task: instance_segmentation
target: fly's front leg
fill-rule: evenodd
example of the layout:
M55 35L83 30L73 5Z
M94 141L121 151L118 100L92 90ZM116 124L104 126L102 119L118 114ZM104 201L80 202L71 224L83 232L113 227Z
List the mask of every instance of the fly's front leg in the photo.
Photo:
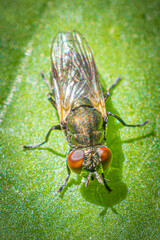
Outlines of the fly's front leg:
M48 142L50 134L52 130L61 130L61 126L60 125L56 125L52 127L51 127L47 134L46 133L45 141L39 144L31 146L27 146L25 145L24 144L23 149L34 149L41 146L47 142Z
M102 172L102 177L105 188L108 190L109 194L112 190L108 185L106 182L105 178L103 173Z
M141 124L136 124L134 125L130 124L126 124L121 118L110 112L107 112L108 117L109 116L113 116L114 117L119 121L125 126L130 127L140 127L145 125L151 121L147 120L143 123Z
M105 102L107 100L110 95L110 90L116 86L122 78L120 76L111 86L108 90L107 88L107 91L105 95L104 96Z
M67 166L67 173L68 173L67 177L66 177L64 182L62 186L61 186L58 191L60 194L66 185L69 179L71 173L70 169L68 165L68 162L66 168Z
M104 140L108 140L106 138L106 132L107 120L104 120L103 124L104 132Z

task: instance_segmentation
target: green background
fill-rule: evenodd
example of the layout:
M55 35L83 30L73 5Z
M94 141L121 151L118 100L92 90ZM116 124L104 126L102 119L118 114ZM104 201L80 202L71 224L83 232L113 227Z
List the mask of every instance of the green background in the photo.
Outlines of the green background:
M1 138L1 183L0 216L1 220L0 233L0 239L92 239L159 239L158 218L158 123L159 50L159 1L155 0L129 1L124 0L120 1L89 0L83 1L32 1L6 1L0 2L0 38L0 56ZM43 141L46 133L52 125L59 123L57 115L47 99L48 88L41 79L39 72L44 72L47 79L49 78L50 68L50 49L52 40L57 33L66 30L77 30L83 34L91 46L100 75L103 90L110 86L120 75L123 79L115 89L111 97L106 105L107 109L123 118L128 123L141 123L148 119L152 122L141 128L125 128L121 124L111 117L108 122L107 145L113 152L113 160L110 170L104 174L109 181L109 185L114 191L110 194L95 179L86 189L80 176L72 173L69 182L61 195L56 192L66 176L65 159L69 147L63 135L60 131L53 132L48 143L39 149L30 151L22 151L22 144L35 144Z

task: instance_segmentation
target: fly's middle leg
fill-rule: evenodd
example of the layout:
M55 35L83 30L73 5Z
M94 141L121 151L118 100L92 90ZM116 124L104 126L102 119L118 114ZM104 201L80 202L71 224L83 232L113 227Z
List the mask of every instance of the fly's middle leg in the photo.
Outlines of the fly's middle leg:
M110 95L110 90L116 86L122 78L120 76L111 86L108 90L107 88L107 91L105 95L104 96L105 102L107 100Z
M109 116L113 116L114 117L119 121L125 126L130 127L140 127L145 125L151 121L147 120L143 123L141 124L129 124L125 123L123 119L122 119L118 116L110 112L107 112L108 117Z
M50 134L52 130L61 130L61 126L60 125L56 125L52 127L51 127L49 131L47 133L45 139L46 140L41 143L36 145L30 146L31 145L27 146L25 145L24 144L23 149L34 149L41 146L47 142L48 142Z
M147 120L143 123L141 124L129 124L125 123L123 119L122 119L118 116L117 116L114 114L110 112L107 112L108 117L109 116L113 116L114 117L119 121L125 126L130 127L140 127L145 125L151 121ZM119 77L111 86L108 90L104 96L105 101L107 100L110 95L110 90L114 88L119 82L121 79L121 77ZM107 122L107 119L104 123L104 126Z

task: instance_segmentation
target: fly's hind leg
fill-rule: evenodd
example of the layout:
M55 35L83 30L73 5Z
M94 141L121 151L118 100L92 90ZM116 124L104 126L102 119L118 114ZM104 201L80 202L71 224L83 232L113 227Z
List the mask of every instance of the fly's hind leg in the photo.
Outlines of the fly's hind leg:
M43 80L47 85L49 88L50 92L52 92L52 89L50 84L48 80L45 78L44 73L40 72L41 76Z
M52 94L50 92L48 95L48 99L54 108L57 110L56 103L54 99L52 98Z
M25 145L24 144L23 149L34 149L41 146L47 142L48 142L50 134L52 130L61 130L61 126L60 125L56 125L52 127L51 127L47 134L46 135L45 139L42 143L35 145L31 146L27 146Z
M110 95L110 90L116 86L122 78L120 76L111 86L108 90L107 88L107 91L105 95L104 96L105 102L107 100Z
M52 89L50 84L48 80L45 78L44 73L40 72L42 73L40 73L43 80L47 85L49 87L50 93L48 95L48 99L54 108L57 110L56 105L56 103L54 99L53 98Z

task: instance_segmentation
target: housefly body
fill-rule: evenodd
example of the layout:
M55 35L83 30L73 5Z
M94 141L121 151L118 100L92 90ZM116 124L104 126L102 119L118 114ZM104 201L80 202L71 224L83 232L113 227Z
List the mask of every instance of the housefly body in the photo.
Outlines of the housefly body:
M105 136L105 130L108 117L112 116L119 120L124 126L133 127L138 127L143 126L149 122L148 120L141 124L133 125L127 124L119 117L110 112L106 112L105 103L113 86L117 84L120 78L111 86L105 95L103 93L97 69L90 47L82 35L75 31L70 31L57 34L52 44L51 53L51 79L50 83L46 81L43 74L41 74L43 79L48 85L50 90L49 99L51 103L58 112L60 123L60 125L53 126L48 132L44 142L34 146L23 146L24 149L31 149L36 148L46 143L52 130L63 130L65 136L70 146L70 151L67 157L67 170L68 174L63 185L59 188L59 192L61 192L66 184L70 176L71 170L76 173L79 174L86 178L86 185L87 187L91 179L97 178L100 183L104 185L110 193L111 189L107 184L104 177L104 170L110 165L112 158L112 154L109 148L104 144Z

